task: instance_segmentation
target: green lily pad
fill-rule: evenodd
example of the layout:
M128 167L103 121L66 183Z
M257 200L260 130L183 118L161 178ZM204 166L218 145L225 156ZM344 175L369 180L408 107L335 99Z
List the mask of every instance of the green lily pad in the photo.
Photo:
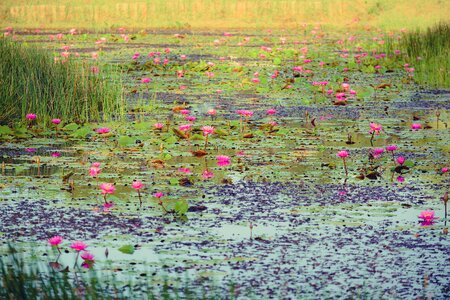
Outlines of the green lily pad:
M124 245L117 249L121 252L125 254L133 254L135 250L133 245Z

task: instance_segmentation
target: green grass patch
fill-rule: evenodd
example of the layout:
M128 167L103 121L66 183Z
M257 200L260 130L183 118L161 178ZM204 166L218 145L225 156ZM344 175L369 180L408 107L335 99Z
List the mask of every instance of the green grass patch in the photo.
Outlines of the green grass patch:
M404 34L400 40L398 45L402 51L406 54L411 66L415 68L415 73L414 77L417 82L429 86L450 88L450 82L449 72L450 68L450 23L439 23L424 30L417 30L410 32Z
M92 71L93 64L74 58L70 58L66 61L61 57L56 61L51 53L43 49L39 49L17 43L5 38L0 38L0 97L2 104L0 110L0 123L5 124L22 120L27 113L34 113L38 115L39 120L49 120L53 118L61 118L63 122L74 121L107 121L113 119L120 119L124 114L125 105L120 77L113 69L115 67L100 66L97 74Z
M425 31L419 30L405 34L400 43L401 47L406 50L407 54L411 61L417 60L415 64L416 69L416 79L421 83L437 86L450 87L450 78L448 73L450 69L450 23L441 23L429 28Z

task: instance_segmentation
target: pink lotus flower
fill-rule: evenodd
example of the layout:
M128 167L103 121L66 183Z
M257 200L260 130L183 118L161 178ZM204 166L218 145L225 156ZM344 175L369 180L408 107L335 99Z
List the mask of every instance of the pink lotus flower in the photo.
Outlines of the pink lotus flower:
M335 95L337 101L344 101L346 100L345 93L337 93L336 96Z
M151 81L151 79L149 78L142 78L141 81L141 83L150 83Z
M28 153L34 153L38 150L35 148L27 148L24 150Z
M89 170L89 175L92 177L97 177L101 172L100 168L96 167L91 167Z
M252 78L251 81L254 83L260 83L260 79L255 77L256 78Z
M99 128L95 131L100 134L105 134L110 132L110 129L106 127L102 127L104 128Z
M94 261L94 255L92 253L85 251L81 254L81 258L86 261Z
M253 111L245 110L240 111L242 112L242 115L248 118L252 116L253 116L254 112Z
M386 145L386 150L389 151L395 151L399 148L395 145L388 145L387 147Z
M435 212L432 210L423 210L425 211L421 211L420 215L417 217L423 220L421 221L427 223L427 225L431 225L438 217L435 216Z
M56 125L59 125L61 122L61 120L56 118L54 119L52 119L51 122Z
M210 134L214 134L214 132L215 128L212 126L202 126L201 129L202 130L204 135L206 136Z
M154 197L159 199L163 197L165 195L161 192L157 192L153 195Z
M443 174L448 172L449 170L449 168L447 167L443 167L441 170L441 171Z
M217 165L221 167L223 166L227 166L230 165L231 161L230 163L230 157L228 156L223 155L219 155L217 156L216 157L217 161Z
M397 161L398 164L403 165L406 160L405 157L401 156L399 156L396 161Z
M61 157L61 153L59 152L53 152L52 151L51 156L56 158Z
M84 261L81 263L81 267L85 269L89 269L93 268L94 262L95 261Z
M405 180L406 179L402 176L399 176L396 178L397 182L403 183Z
M179 126L179 130L182 131L186 132L190 130L192 126L192 124L184 124L186 125L181 125Z
M155 129L159 129L159 130L163 128L164 125L161 123L155 123L154 126Z
M416 130L418 130L422 128L422 125L419 123L415 123L411 124L411 129Z
M215 116L217 113L215 109L211 109L207 111L207 114L211 116Z
M145 186L141 183L143 182L137 181L136 181L132 183L132 188L133 188L137 190L139 190L143 188Z
M114 185L110 183L103 183L100 185L100 189L103 191L101 193L105 195L108 194L112 194L114 193L116 189Z
M384 153L384 149L382 148L376 148L372 150L372 155L373 153L374 158L378 158Z
M97 66L92 66L91 69L90 69L93 74L98 74L100 70L99 69Z
M348 90L350 86L348 83L344 83L341 85L344 90Z
M75 241L77 242L73 242L70 246L70 248L71 248L78 252L83 251L88 247L84 242L80 241Z
M48 243L52 246L57 246L62 243L63 238L60 236L55 236L53 237L49 239L48 238Z
M37 116L35 115L37 114L30 113L26 115L26 119L28 119L30 121L35 120Z
M346 163L346 159L349 155L349 152L345 150L342 150L337 153L338 158L339 157L342 158L344 166L344 171L345 169L346 176L348 176L348 171Z
M191 174L192 173L190 169L188 168L179 168L178 171L182 173L189 174Z
M195 116L186 116L185 119L186 121L193 122L197 119Z
M186 109L182 109L184 110L180 110L180 114L185 115L189 115L190 113L190 111Z
M98 167L96 168L100 167L101 163L99 162L94 162L93 164L92 162L92 167Z
M279 71L277 70L275 70L273 74L271 76L272 79L276 79L279 75Z
M379 124L374 123L370 123L370 129L369 133L375 133L377 136L382 130L382 126Z
M338 152L337 155L338 157L343 158L347 158L349 156L349 152L345 150L342 150Z
M210 179L214 177L214 173L210 171L206 170L202 173L202 178L205 179Z
M266 111L267 115L273 115L277 113L278 112L274 109L269 109Z
M247 156L245 152L243 151L239 151L235 154L238 156L243 157Z
M104 211L109 211L110 208L114 207L114 203L112 202L107 202L103 204L103 207Z

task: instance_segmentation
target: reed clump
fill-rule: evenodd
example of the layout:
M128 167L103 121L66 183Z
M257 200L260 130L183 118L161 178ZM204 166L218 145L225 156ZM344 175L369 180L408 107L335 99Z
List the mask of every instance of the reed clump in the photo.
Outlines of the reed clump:
M84 122L91 121L105 121L122 118L125 110L125 103L119 74L110 68L100 69L88 62L77 58L55 58L51 53L43 49L39 49L15 42L6 38L0 38L0 124L11 123L24 118L26 113L36 113L40 119L61 118L59 119Z

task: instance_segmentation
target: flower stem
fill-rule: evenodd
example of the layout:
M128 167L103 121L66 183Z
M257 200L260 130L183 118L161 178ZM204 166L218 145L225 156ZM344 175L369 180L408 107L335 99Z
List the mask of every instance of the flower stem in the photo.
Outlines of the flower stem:
M78 250L77 253L75 261L73 269L74 268L77 266L77 262L79 257L80 252Z
M165 208L161 200L160 199L159 204L163 209L165 213L168 213L167 209Z
M344 169L346 174L346 176L348 176L348 172L345 158L343 158Z
M208 133L205 137L205 143L204 150L206 151L207 146L208 142Z

